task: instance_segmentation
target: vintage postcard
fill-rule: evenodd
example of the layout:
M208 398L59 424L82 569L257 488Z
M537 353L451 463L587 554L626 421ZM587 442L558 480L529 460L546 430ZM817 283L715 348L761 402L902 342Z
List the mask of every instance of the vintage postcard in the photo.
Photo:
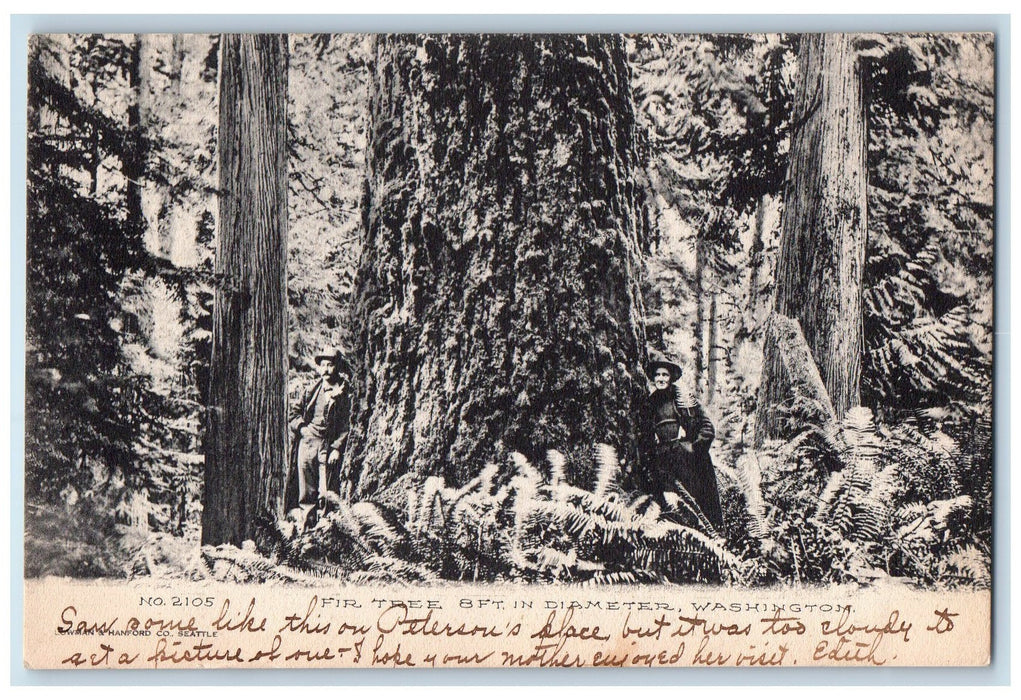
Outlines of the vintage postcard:
M992 33L882 34L163 34L33 34L28 43L24 664L31 669L292 668L805 667L983 666L990 662L993 476L992 403L995 46Z

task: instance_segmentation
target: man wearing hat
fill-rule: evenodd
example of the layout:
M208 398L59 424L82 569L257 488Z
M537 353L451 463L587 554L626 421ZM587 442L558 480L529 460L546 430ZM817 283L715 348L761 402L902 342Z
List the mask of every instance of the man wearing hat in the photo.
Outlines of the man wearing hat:
M648 400L647 415L652 424L654 444L648 459L647 489L662 509L668 507L663 493L669 491L678 492L678 486L682 486L708 522L721 534L723 529L722 510L715 470L708 450L715 436L715 429L700 406L690 398L684 397L676 383L682 375L681 367L663 356L655 354L648 366L648 373L654 385Z
M287 510L299 506L308 509L315 505L328 489L336 491L338 487L340 463L344 444L349 429L352 403L350 392L350 366L343 353L337 347L326 347L314 357L319 377L302 395L299 402L291 408L289 424L292 436L291 470L285 499Z

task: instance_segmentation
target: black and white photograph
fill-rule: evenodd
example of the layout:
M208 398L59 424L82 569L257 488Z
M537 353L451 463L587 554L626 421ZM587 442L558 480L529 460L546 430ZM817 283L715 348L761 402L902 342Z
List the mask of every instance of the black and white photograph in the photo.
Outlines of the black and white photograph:
M29 37L24 461L25 585L61 581L130 587L256 585L296 592L318 587L571 590L573 597L691 589L706 595L802 590L983 595L992 588L995 35L988 33L912 33L494 34L35 34ZM55 619L74 629L78 619L57 605ZM869 661L832 653L813 662Z

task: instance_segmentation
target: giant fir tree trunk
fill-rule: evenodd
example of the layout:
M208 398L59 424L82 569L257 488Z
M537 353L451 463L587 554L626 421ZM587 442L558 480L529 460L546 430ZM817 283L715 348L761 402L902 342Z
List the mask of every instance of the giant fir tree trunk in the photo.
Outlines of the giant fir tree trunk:
M639 255L647 240L647 221L636 179L636 134L625 52L618 37L391 36L378 39L371 117L365 245L358 278L355 309L362 378L347 455L356 496L365 497L390 488L399 500L398 476L439 474L463 484L490 461L502 462L511 449L540 461L548 448L567 452L576 479L584 478L594 442L608 442L629 458L633 451L636 411L645 391Z
M286 121L287 45L284 35L225 35L221 40L220 113L218 135L220 194L215 297L206 456L202 542L206 544L241 543L253 535L256 518L264 514L277 516L282 508L287 432L286 280L287 166Z
M800 70L793 108L793 132L782 219L782 241L778 260L774 312L799 322L838 419L859 402L859 386L862 351L862 278L866 233L866 127L858 62L849 34L816 34L802 36L799 54ZM762 438L777 436L776 407L790 398L776 343L766 342L759 424Z

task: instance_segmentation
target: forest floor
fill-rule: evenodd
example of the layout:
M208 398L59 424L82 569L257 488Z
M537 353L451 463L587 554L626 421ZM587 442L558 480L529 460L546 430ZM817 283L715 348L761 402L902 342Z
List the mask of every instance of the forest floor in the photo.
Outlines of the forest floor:
M181 535L151 531L143 527L108 523L97 517L84 517L80 511L49 507L30 503L26 509L24 548L24 578L35 578L51 576L85 579L142 579L208 581L248 584L273 582L312 585L323 582L321 577L276 564L257 552L252 544L242 549L229 545L214 547L200 546L200 530L197 524L188 523Z
M310 587L336 581L338 577L310 569L305 571L277 563L256 551L254 544L248 541L243 549L231 545L201 546L199 526L191 524L182 536L119 524L107 529L81 526L72 514L60 509L45 509L30 504L26 512L24 548L24 579L53 577L86 580L116 580L159 583L186 581L205 584L226 583L245 585L265 584ZM913 582L903 578L885 577L867 586L904 590L915 589ZM467 585L464 581L442 581L443 586ZM835 585L807 584L808 588L831 588ZM339 577L352 583L357 575ZM575 581L573 585L591 585Z

